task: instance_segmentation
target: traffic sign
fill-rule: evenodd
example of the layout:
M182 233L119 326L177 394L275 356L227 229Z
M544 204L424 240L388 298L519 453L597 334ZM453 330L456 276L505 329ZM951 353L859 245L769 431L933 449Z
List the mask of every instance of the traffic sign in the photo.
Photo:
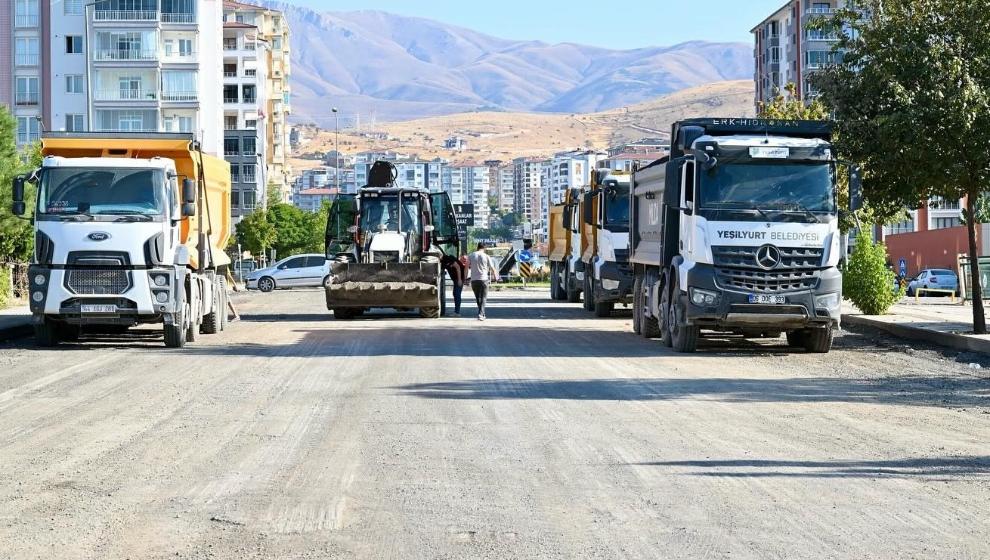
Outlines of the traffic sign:
M453 207L458 227L461 230L465 230L466 228L475 226L474 213L474 204L454 204Z
M518 256L519 261L525 263L530 263L534 260L534 256L532 252L526 249L522 249L524 250L519 251Z
M901 276L903 277L907 275L907 264L905 259L901 258L899 261L899 271Z

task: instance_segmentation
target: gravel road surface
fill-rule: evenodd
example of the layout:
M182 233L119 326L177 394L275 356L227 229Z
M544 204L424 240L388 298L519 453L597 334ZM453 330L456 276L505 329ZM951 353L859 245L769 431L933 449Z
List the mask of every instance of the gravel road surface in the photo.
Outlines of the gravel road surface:
M757 343L706 341L697 355L677 355L631 333L629 315L596 320L577 306L550 302L541 290L493 293L487 323L466 317L429 320L391 314L349 322L334 321L325 310L319 290L238 295L243 320L182 350L166 350L153 330L136 330L125 339L91 337L56 350L38 350L25 340L0 346L0 559L292 558L754 558L990 558L990 377L974 357L948 355L869 334L845 332L829 356L789 353L781 340Z

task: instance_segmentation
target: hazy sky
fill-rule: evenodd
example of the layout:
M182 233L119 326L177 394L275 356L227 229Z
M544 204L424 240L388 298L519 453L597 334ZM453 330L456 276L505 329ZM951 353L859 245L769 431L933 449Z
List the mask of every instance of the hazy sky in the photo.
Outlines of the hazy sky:
M574 42L621 49L650 46L666 46L690 40L751 42L749 30L771 13L785 4L784 0L622 0L615 1L559 0L489 0L484 2L463 0L286 0L291 3L308 6L320 10L348 10L375 9L406 15L424 17L462 26L507 39L540 40L547 42Z

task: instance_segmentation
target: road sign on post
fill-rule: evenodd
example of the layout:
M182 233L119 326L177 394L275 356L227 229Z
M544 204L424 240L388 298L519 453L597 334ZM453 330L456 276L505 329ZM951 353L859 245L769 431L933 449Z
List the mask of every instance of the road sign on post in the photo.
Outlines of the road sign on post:
M901 258L899 261L899 272L901 277L906 277L907 275L907 263L905 259Z
M474 212L474 204L454 204L453 206L458 227L462 231L466 231L467 227L475 227Z

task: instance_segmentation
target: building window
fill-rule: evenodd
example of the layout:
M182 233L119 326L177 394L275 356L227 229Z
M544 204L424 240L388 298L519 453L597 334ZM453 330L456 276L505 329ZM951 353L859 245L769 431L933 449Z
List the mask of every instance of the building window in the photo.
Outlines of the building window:
M232 51L237 50L237 38L223 38L223 49L225 50Z
M240 208L240 191L231 191L231 208Z
M231 180L233 183L237 183L241 182L240 165L236 164L231 164L230 168L231 172Z
M914 219L912 218L905 219L907 220L892 224L887 227L888 231L888 234L893 235L914 232Z
M238 116L224 116L224 126L225 130L236 130L237 128L238 120Z
M961 226L963 221L958 217L937 217L932 219L933 225L932 229L943 229Z
M256 193L253 191L242 191L242 207L246 209L254 209L256 205Z
M242 154L246 156L252 156L252 157L256 155L256 139L251 137L245 137L242 141Z
M66 41L66 54L82 54L83 48L82 36L78 35L69 35L65 37Z
M75 94L79 94L84 93L84 88L83 75L66 75L66 93Z
M245 120L245 128L248 129L256 129L257 127L257 120Z
M71 132L79 132L85 130L84 123L84 116L81 114L65 114L65 130Z
M161 75L162 89L162 99L168 101L194 101L198 98L197 91L197 73L193 71L163 71Z
M37 117L31 116L25 117L18 117L17 122L18 126L17 131L17 140L18 144L28 144L39 140L40 136L40 121Z
M64 0L64 15L83 15L83 4L82 0Z
M224 103L239 103L238 91L238 87L235 85L224 85L223 91Z
M235 138L226 138L224 141L224 155L230 156L239 155L240 152L239 147L239 139Z
M39 24L39 7L38 0L16 0L15 7L15 27L37 27Z
M256 181L255 164L244 164L241 169L242 173L242 178L243 182L248 183L253 183Z
M944 199L946 198L936 196L931 198L929 202L929 208L937 210L958 210L961 208L959 199Z
M16 80L15 104L19 106L37 106L39 103L39 77L18 77Z
M15 62L17 66L37 66L39 63L39 39L35 37L29 37L27 38L16 38L15 43Z
M244 103L256 103L256 86L252 85L243 85L243 99Z

